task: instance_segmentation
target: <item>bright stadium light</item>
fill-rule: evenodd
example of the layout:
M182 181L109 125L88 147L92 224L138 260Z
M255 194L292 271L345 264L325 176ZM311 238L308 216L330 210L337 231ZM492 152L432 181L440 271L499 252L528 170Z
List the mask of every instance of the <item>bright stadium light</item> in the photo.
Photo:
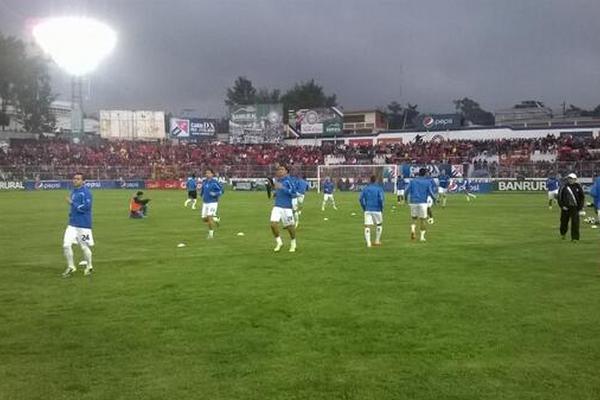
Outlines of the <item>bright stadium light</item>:
M43 20L33 27L33 36L41 48L63 69L73 76L81 76L92 72L98 65L116 46L117 34L109 27L103 23L90 18L80 17L56 17Z
M32 34L35 40L44 52L50 55L56 64L72 76L71 97L72 107L71 134L81 135L85 132L82 91L82 76L91 73L99 64L115 47L117 39L116 33L109 27L103 23L90 18L69 16L44 19L33 27Z

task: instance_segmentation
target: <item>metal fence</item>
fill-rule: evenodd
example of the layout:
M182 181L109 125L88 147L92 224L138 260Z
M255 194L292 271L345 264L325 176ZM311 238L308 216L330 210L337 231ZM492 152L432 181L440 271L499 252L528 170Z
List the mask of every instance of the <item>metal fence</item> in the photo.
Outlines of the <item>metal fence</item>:
M178 179L186 176L193 172L200 176L203 172L205 165L159 165L137 166L67 166L40 165L36 166L19 166L0 167L0 180L34 180L69 179L74 172L81 172L89 179ZM581 177L593 177L600 176L600 161L577 161L575 162L535 162L508 164L483 164L479 163L462 165L464 170L469 177L510 178L528 177L533 178L542 178L558 174L562 176L572 172ZM250 178L274 176L274 165L228 165L214 168L218 175L230 178ZM291 172L297 175L302 175L308 178L317 178L317 165L291 166Z

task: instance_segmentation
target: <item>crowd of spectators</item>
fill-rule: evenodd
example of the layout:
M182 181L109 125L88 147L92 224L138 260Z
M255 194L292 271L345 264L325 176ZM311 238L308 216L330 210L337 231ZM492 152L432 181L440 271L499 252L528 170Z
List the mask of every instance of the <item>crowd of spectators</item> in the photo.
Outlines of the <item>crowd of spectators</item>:
M309 175L316 171L316 165L333 162L341 164L424 163L472 164L474 172L481 171L480 175L502 176L506 166L514 167L523 164L531 164L534 155L552 155L551 159L542 159L535 161L543 171L550 171L555 161L575 162L600 160L600 138L548 137L536 139L513 139L474 141L438 141L382 144L369 146L357 146L325 144L321 146L296 146L273 144L236 145L218 142L174 144L167 141L157 142L111 141L101 140L94 143L78 144L60 139L14 140L0 151L0 168L4 171L21 171L24 178L34 173L38 175L55 174L60 170L93 169L98 178L130 177L178 178L192 170L198 170L209 165L225 176L240 176L253 175L276 162L281 162L301 169Z

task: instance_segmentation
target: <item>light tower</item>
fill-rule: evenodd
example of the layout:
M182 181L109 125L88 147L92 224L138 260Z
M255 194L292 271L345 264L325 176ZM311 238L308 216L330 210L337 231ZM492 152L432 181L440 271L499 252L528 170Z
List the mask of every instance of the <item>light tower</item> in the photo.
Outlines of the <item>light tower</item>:
M92 72L98 65L115 47L117 38L115 32L105 24L91 18L67 16L68 17L56 17L44 19L33 27L33 37L43 51L50 55L56 64L71 76L71 91L72 115L71 130L76 137L84 134L82 86L82 77Z

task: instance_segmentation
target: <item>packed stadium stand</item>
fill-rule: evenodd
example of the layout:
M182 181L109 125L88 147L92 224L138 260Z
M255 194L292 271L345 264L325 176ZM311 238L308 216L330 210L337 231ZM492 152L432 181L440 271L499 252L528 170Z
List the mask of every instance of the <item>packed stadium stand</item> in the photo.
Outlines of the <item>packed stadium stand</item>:
M455 140L385 144L370 146L356 146L325 144L321 146L289 146L269 144L237 145L215 142L192 144L175 144L167 141L143 142L98 140L94 143L76 144L62 139L11 140L10 145L0 150L0 177L7 179L55 179L68 177L76 168L97 179L140 178L164 179L179 178L193 170L197 170L209 165L226 177L260 177L268 175L273 164L277 161L291 165L296 171L309 177L316 177L316 166L320 164L386 164L415 163L464 164L470 165L469 175L477 177L514 177L523 174L540 177L569 170L578 170L582 176L594 176L600 172L600 138L580 138L548 136L540 139L513 139L477 141Z

